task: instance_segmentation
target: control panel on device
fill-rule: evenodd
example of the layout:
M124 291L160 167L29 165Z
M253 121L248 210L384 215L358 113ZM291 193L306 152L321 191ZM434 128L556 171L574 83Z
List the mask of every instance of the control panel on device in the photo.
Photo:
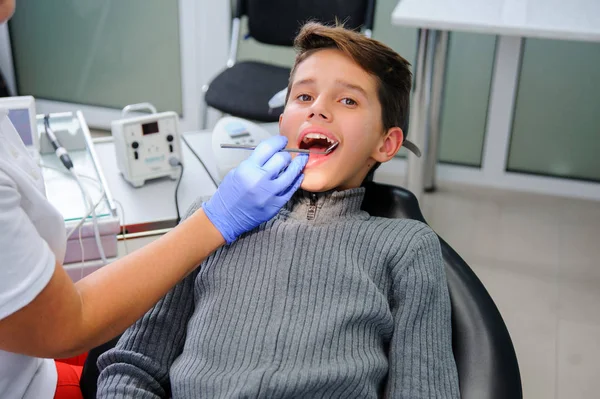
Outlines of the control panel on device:
M176 180L180 173L180 169L178 165L183 163L180 138L178 115L174 112L165 112L159 113L153 112L152 114L114 121L111 126L114 139L118 166L124 178L135 187L141 187L147 180L167 176ZM137 104L129 109L140 109L141 105ZM154 107L150 108L155 111Z

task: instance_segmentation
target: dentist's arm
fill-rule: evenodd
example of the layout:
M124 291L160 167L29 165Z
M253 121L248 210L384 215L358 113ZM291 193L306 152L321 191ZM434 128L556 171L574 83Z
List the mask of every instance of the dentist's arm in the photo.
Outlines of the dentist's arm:
M307 160L306 155L292 160L287 152L278 152L286 146L288 140L281 136L275 136L260 144L249 158L228 174L213 197L199 210L161 238L97 271L74 284L60 264L56 264L52 279L33 301L0 321L0 349L33 356L61 358L78 354L105 342L122 332L137 320L175 285L225 242L230 243L245 232L272 218L298 189L303 177L302 172Z

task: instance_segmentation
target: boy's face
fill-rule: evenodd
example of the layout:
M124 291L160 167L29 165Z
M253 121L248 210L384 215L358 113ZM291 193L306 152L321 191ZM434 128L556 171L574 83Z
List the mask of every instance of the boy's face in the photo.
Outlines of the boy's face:
M305 175L301 188L313 192L319 192L335 189L341 190L359 187L370 169L377 162L386 162L394 156L401 146L403 137L402 130L396 126L385 133L383 129L381 105L378 98L376 80L349 57L337 49L322 49L312 54L299 64L294 75L289 98L279 122L280 133L288 138L289 148L308 148L314 151L323 151L334 142L339 143L335 150L327 155L311 155L304 171Z

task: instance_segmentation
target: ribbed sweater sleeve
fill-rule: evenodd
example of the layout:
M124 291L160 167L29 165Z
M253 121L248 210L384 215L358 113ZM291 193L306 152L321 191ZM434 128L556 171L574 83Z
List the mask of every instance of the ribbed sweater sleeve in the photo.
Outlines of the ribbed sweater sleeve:
M395 325L388 356L389 360L389 371L386 392L386 398L406 398L417 399L426 398L447 399L460 397L456 367L452 352L451 313L449 296L439 240L429 228L427 233L415 238L414 246L409 247L409 259L398 257L396 264L392 265L392 285L390 305Z

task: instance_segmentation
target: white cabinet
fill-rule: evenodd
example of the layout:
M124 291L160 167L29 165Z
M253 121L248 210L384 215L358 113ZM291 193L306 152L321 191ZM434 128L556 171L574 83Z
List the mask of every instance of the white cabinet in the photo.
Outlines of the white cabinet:
M164 231L161 231L156 234L124 240L119 240L117 244L118 250L118 254L117 258L110 258L108 262L113 262L113 261L147 245L153 241L161 237ZM77 281L102 267L101 261L90 261L83 263L73 263L64 265L64 267L73 281Z

